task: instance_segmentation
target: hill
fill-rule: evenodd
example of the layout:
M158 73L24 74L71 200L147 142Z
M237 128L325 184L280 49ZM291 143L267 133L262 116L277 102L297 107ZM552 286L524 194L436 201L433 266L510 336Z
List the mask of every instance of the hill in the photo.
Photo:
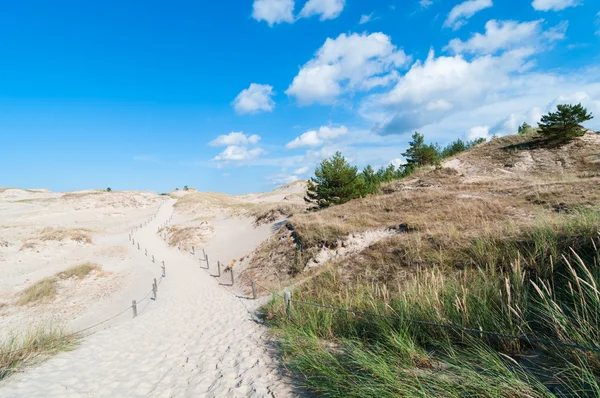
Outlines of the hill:
M552 146L534 134L496 138L444 162L441 168L422 168L408 178L385 185L381 193L315 212L292 214L285 226L247 258L245 279L257 279L268 289L293 287L296 300L317 305L299 305L287 316L280 301L271 304L265 313L282 336L285 357L304 383L320 394L342 396L532 396L580 396L582 390L594 397L599 391L582 379L598 381L598 358L565 346L576 344L594 348L600 332L598 318L581 318L600 309L596 287L600 282L598 243L600 219L600 135L591 132L563 146ZM464 333L458 327L523 337L509 339ZM319 309L320 304L354 310L360 314ZM361 316L363 310L394 319ZM532 343L530 338L555 342L550 344ZM481 368L495 370L475 378ZM446 327L422 326L422 322ZM420 322L407 325L402 319Z

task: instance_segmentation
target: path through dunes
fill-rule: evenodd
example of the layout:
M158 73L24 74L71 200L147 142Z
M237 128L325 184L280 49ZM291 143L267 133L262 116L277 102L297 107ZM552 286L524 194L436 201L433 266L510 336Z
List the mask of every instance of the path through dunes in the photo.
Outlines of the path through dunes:
M146 300L138 309L139 316L98 332L84 339L79 347L72 352L62 353L38 366L14 375L0 383L0 397L125 397L146 396L169 397L181 396L198 397L288 397L292 391L280 375L274 358L270 355L265 336L266 329L255 323L247 308L256 307L255 302L238 298L222 286L202 268L198 260L189 254L170 247L156 234L157 228L172 214L174 201L169 201L160 210L156 218L134 234L136 240L160 261L164 259L167 266L167 277L160 283L157 301ZM239 246L239 236L227 242L227 236L218 236L219 245ZM222 263L230 260L222 249L214 247ZM149 261L147 266L160 267ZM210 243L205 249L211 253Z

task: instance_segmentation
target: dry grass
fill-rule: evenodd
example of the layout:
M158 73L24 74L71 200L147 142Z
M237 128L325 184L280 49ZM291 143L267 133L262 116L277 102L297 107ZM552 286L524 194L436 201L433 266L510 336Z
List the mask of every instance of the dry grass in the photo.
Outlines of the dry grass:
M212 233L213 228L207 224L202 226L189 226L187 227L176 225L159 230L161 231L166 230L170 236L169 241L169 245L174 246L181 245L185 249L191 249L192 246L198 246L205 241L206 236Z
M57 282L56 278L51 277L42 279L36 282L22 291L19 295L17 302L18 305L24 305L32 303L42 303L50 301L56 296L57 290L56 286Z
M75 266L69 268L64 271L60 272L56 275L59 279L68 279L74 277L78 279L83 279L87 276L92 272L101 273L102 271L102 267L95 263L87 262L82 264Z
M19 293L16 303L19 305L24 305L34 303L45 303L53 300L57 293L57 286L59 281L71 278L83 279L91 273L94 272L100 276L103 276L102 268L100 265L93 263L87 262L85 263L71 267L54 275L54 276L42 279L36 282Z
M403 233L376 243L362 252L340 262L347 279L362 278L395 281L401 268L442 264L464 267L466 259L456 254L471 249L481 236L493 240L505 239L516 242L535 227L540 217L550 221L593 208L600 202L600 177L597 164L590 164L587 159L598 151L600 141L594 136L585 140L576 140L564 147L557 148L513 149L530 141L534 135L520 135L499 138L457 156L452 169L421 169L407 179L394 182L383 187L384 194L371 196L311 213L296 213L289 218L296 238L302 245L302 260L304 264L323 246L334 248L351 234L372 230L392 228L403 224L408 227L408 233ZM298 256L285 240L266 242L258 251L266 254L254 257L250 267L260 269L264 278L281 280L284 276L282 270L291 270L294 259ZM531 157L535 161L526 168L519 166L520 159ZM520 167L519 172L504 173L498 169L513 169ZM295 273L289 272L288 279ZM291 236L287 230L284 235Z
M43 241L57 241L61 242L67 239L82 243L91 243L90 231L86 229L75 229L63 228L61 227L57 228L47 227L42 230L39 239Z

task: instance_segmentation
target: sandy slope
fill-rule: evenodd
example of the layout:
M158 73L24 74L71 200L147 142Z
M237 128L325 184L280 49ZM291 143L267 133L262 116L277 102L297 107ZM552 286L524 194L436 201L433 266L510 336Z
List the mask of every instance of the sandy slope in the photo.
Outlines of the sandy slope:
M84 339L80 347L74 351L60 354L37 367L15 375L0 384L0 397L68 397L95 396L118 397L150 396L171 397L175 396L244 397L287 396L291 394L290 386L280 375L275 361L270 354L264 328L253 321L251 310L256 307L256 302L236 297L203 269L198 259L188 253L169 247L156 233L158 226L171 215L175 200L171 200L162 206L156 219L134 234L142 249L135 255L145 257L142 248L148 248L149 255L154 255L158 263L164 259L167 266L167 276L160 285L156 302L146 298L139 306L139 317L132 319L129 311L120 316L114 326L100 331ZM226 263L235 257L251 251L265 237L270 233L269 226L250 231L250 220L232 219L219 224L212 239L205 247L211 258ZM147 258L139 258L146 261L147 267L159 268ZM122 234L123 244L129 244L127 234Z

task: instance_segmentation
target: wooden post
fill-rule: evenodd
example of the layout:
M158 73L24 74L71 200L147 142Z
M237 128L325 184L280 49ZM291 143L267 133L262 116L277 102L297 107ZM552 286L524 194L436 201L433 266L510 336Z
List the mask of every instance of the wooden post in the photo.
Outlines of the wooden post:
M251 282L252 288L253 299L256 300L257 298L256 290L255 285L255 281L253 278Z
M285 303L287 316L290 317L291 307L291 303L292 297L291 292L286 290L284 293L284 301Z
M195 250L194 246L192 246L192 250L191 254L194 255L195 255Z
M207 254L205 257L205 259L207 267L208 270L209 268L209 258Z
M132 239L132 244L135 245L135 239Z
M203 257L207 258L206 257L206 254L204 248L202 249L203 253Z
M218 266L218 273L217 277L220 277L221 275L221 267L220 262L219 260L217 264Z
M138 241L137 245L138 251L140 248L139 242Z
M148 254L147 253L147 249L145 249L145 253L146 257Z
M136 300L133 300L132 302L133 316L134 318L137 317L137 307Z
M231 274L231 286L235 285L234 284L234 273L233 268L230 270Z
M166 274L165 263L163 259L162 264L162 276L165 277L166 277Z
M153 254L152 257L152 262L155 263L155 259Z
M152 287L153 293L153 297L155 301L157 297L157 285L156 278L154 278L154 281Z

